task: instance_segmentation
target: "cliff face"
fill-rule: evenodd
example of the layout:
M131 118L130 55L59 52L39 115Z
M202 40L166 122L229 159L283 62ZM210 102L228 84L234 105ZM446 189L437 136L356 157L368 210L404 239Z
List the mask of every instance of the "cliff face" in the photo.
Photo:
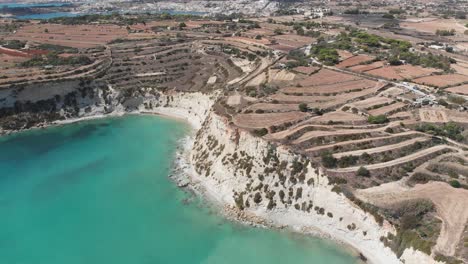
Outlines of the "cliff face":
M210 194L224 204L230 205L262 219L275 226L287 226L299 231L309 233L321 233L352 245L360 251L373 263L400 263L394 254L380 242L380 237L385 235L392 230L391 226L381 226L375 221L373 216L362 211L341 194L335 193L320 169L313 168L306 159L291 153L281 147L275 147L264 140L254 136L247 132L229 126L228 121L215 113L211 112L197 133L191 155L192 164L198 175L199 180Z
M48 124L58 120L73 120L84 117L91 117L127 113L158 113L180 118L190 123L197 130L191 150L189 160L195 172L192 176L198 181L208 194L222 204L228 206L242 219L279 227L286 226L300 232L326 235L351 245L362 253L372 263L400 263L395 254L380 241L380 238L395 230L388 224L379 225L372 216L355 205L342 194L334 191L333 187L321 170L312 166L307 159L292 153L280 146L275 146L260 138L230 125L227 119L215 113L212 107L219 94L185 93L171 93L163 94L151 88L120 91L90 83L84 89L82 84L75 84L63 90L58 86L50 86L38 97L32 97L28 90L20 89L4 90L0 95L1 124L5 132L26 128L22 119L25 115L29 118L42 117L47 114L49 119L41 119L33 124ZM406 263L429 263L434 262L430 257L418 251L406 250L402 258L406 259ZM10 130L4 128L5 119L18 125ZM39 114L35 113L40 108Z

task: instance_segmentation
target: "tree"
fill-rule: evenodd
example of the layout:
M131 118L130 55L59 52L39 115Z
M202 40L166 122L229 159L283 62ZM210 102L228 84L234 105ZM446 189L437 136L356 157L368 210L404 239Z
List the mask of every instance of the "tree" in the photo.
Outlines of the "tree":
M306 103L300 103L298 107L301 112L306 112L308 111L308 107Z
M366 168L361 166L357 171L356 174L357 176L366 177L370 177L370 173Z
M179 25L180 30L181 29L187 27L187 25L183 22L182 21Z

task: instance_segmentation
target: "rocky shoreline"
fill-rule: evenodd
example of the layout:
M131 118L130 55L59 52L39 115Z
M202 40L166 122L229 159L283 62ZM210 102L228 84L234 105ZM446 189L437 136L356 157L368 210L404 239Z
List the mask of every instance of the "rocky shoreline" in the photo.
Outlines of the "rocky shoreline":
M178 119L189 123L193 132L181 142L176 156L172 178L180 188L188 188L216 205L226 218L246 224L264 228L287 229L291 231L332 240L346 246L356 257L371 263L402 263L392 251L383 245L379 238L395 230L388 223L381 226L369 215L356 206L341 194L331 191L332 185L328 185L328 178L318 169L307 163L303 173L306 181L313 184L302 184L286 186L278 185L276 178L270 177L263 182L275 192L285 190L296 196L295 200L304 205L306 200L314 201L315 211L285 204L283 199L262 196L262 201L253 203L254 192L249 193L249 186L259 183L256 179L267 166L264 161L271 147L267 141L231 127L226 120L211 110L218 94L187 93L175 93L150 98L143 102L159 103L159 107L150 110L144 108L143 103L136 109L127 112L117 106L111 114L94 111L87 116L42 124L35 127L58 125L91 119L128 114L156 114ZM418 251L407 249L402 256L406 263L436 263L428 256ZM280 161L292 163L297 161L300 157L280 147L275 150L274 156ZM241 165L225 161L232 158L238 152L245 159ZM245 197L241 205L251 203L248 208L240 208L237 199L244 191ZM238 167L249 167L244 171ZM301 189L301 198L297 196ZM270 208L272 201L276 205ZM310 203L308 209L314 209ZM282 173L289 173L287 168ZM2 131L10 133L17 131Z

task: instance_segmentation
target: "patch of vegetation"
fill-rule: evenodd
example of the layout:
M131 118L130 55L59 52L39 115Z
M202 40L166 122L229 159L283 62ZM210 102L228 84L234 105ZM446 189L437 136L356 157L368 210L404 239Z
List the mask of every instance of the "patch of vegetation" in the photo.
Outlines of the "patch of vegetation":
M361 166L356 172L357 177L358 176L365 177L370 177L370 173L369 170L364 167Z
M441 181L443 180L439 177L431 176L431 175L419 172L417 172L412 175L411 176L408 181L409 184L424 184L430 181Z
M78 53L78 49L76 48L69 47L58 45L44 43L37 46L38 49L45 50L59 54L62 53Z
M300 103L298 107L301 112L306 112L308 111L308 107L306 103Z
M293 50L289 52L287 58L288 60L292 60L286 63L286 67L290 69L300 66L308 66L308 59L306 55L302 51L298 50Z
M20 64L23 67L33 67L51 65L51 66L70 65L87 65L92 63L92 60L88 57L83 55L70 57L59 57L56 53L52 53L45 56L36 56L31 59Z
M253 131L253 134L259 137L262 137L266 135L267 133L268 135L268 129L264 128L260 128L262 129L257 129Z
M111 23L119 25L123 25L146 24L146 22L156 20L186 20L193 19L201 17L200 16L189 14L180 14L158 13L150 13L128 14L113 13L111 14L90 14L81 16L71 17L59 17L41 21L42 24L49 23L57 23L59 24L70 25L89 24L95 22L101 22ZM219 18L222 20L232 20L232 16Z
M372 124L381 124L388 123L389 121L389 119L384 115L380 115L374 116L370 115L367 121Z
M434 55L430 53L417 53L409 50L412 46L410 42L396 39L382 37L359 30L353 29L348 36L354 39L356 43L365 46L365 50L372 51L377 54L378 57L382 57L382 53L388 50L386 53L389 63L393 65L400 65L402 61L414 65L419 65L423 67L429 67L441 69L445 71L450 71L450 64L455 62L452 58L441 55Z
M410 64L415 65L419 65L423 67L428 67L441 69L445 71L449 71L451 63L456 61L451 58L446 56L440 55L434 55L430 53L425 54L425 53L402 52L398 53L394 53L393 56L397 56L401 60L403 60Z
M437 31L436 29L436 35L441 36L453 36L455 35L455 31L454 29L448 30L442 30L438 29Z
M345 14L354 15L365 14L369 14L369 12L365 10L361 10L357 8L353 9L349 9L344 11L343 13Z
M420 124L416 129L418 131L426 133L437 136L447 137L454 140L458 141L462 141L464 140L464 136L462 134L464 130L464 128L460 126L453 122L449 122L449 123L441 125L438 125L427 123Z
M386 19L393 19L396 17L392 14L388 13L386 15L385 13L382 17Z
M26 43L25 41L15 40L0 40L0 45L6 48L13 49L17 49L15 50L21 49L25 47Z
M453 95L449 95L447 99L452 103L460 105L462 105L466 103L466 99L460 96Z
M344 156L340 158L337 163L338 167L343 168L352 166L356 164L359 159L359 157L355 156Z
M330 66L337 64L339 61L339 55L336 49L332 47L331 48L329 44L324 41L320 41L319 43L311 48L311 54L324 64Z
M433 247L440 231L440 226L441 222L431 214L435 211L435 207L431 201L423 199L417 199L400 203L392 208L385 210L385 214L390 221L398 226L396 236L391 235L382 239L387 246L388 246L400 257L406 248L412 247L425 253L430 255Z
M333 157L333 155L329 152L324 152L321 156L321 160L323 165L327 168L335 168L337 165L337 159Z
M455 258L455 257L440 255L442 254L436 254L435 258L433 258L437 261L439 261L448 264L461 264L464 262L460 260Z
M449 184L454 188L458 188L462 187L462 186L458 180L453 180L449 181Z

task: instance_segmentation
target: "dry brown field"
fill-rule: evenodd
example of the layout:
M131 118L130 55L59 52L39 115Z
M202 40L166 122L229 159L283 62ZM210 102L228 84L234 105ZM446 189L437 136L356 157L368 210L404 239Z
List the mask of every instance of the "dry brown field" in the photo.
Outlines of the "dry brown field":
M468 95L468 84L463 85L449 88L446 89L446 91L453 93L465 95Z
M354 56L355 55L350 52L346 50L337 50L338 53L340 58L340 61L343 61L350 58Z
M279 93L280 94L275 94L269 97L273 100L276 100L282 103L296 103L296 104L304 102L305 103L321 103L326 102L333 101L334 98L331 96L301 96L287 95Z
M257 110L262 110L266 112L286 112L297 111L298 109L298 105L296 104L283 104L263 103L258 103L250 106L245 109L247 110L251 110L255 112Z
M374 81L364 79L362 80L356 80L350 81L334 84L327 84L309 87L289 87L281 89L281 92L288 94L315 94L320 95L340 93L361 90L374 87L377 83Z
M276 70L270 69L268 73L268 81L271 82L285 82L285 81L289 82L294 80L296 76L296 74L292 72L285 70Z
M276 40L276 42L280 45L289 47L295 49L302 47L311 43L315 40L314 39L309 37L300 36L293 34L286 34L282 35L278 35L270 37L272 39Z
M427 18L425 19L414 20L408 21L404 21L400 23L400 27L407 29L413 29L417 31L431 33L435 34L438 29L443 30L449 30L453 29L459 34L463 34L466 29L461 21L452 18L450 19Z
M312 86L328 84L340 83L348 81L363 79L361 77L355 76L350 74L342 73L326 69L322 69L317 73L310 76L299 82L300 85L305 86Z
M446 110L439 109L441 110L424 108L419 110L419 115L422 122L444 123L449 121L449 119L445 111Z
M230 41L241 42L250 45L269 45L270 43L270 41L266 38L258 39L243 37L229 37L225 38L226 41Z
M362 55L357 55L349 58L343 61L336 66L339 68L345 68L365 63L371 61L376 58L375 57L367 55L361 54Z
M368 71L366 73L376 76L381 77L386 79L395 80L401 80L403 79L399 74L394 71L390 70L388 70L388 67L383 67L381 68L380 68Z
M364 72L379 68L383 67L385 64L385 63L381 61L377 61L370 64L357 65L355 66L349 67L350 70L358 72Z
M440 72L441 71L436 69L430 68L424 68L419 66L407 65L402 65L400 66L388 66L380 68L367 71L366 73L374 75L388 79L402 80L407 79L412 79L429 75L436 72Z
M239 127L243 128L252 129L267 128L272 126L281 125L287 122L297 122L311 115L297 111L293 112L277 113L251 114L240 114L236 115L233 119L234 124Z
M381 96L375 96L377 97L372 97L364 100L355 102L348 104L351 107L355 107L359 109L364 110L372 107L375 106L386 104L393 102L393 99Z
M371 115L377 116L378 115L386 115L402 108L406 106L407 105L401 102L397 102L386 106L385 106L371 110L370 110L367 112Z
M17 64L28 60L30 59L26 57L22 57L12 56L4 54L0 54L0 69L4 69L9 67L13 67ZM2 75L3 71L1 74L0 75Z
M425 77L418 78L413 80L415 82L420 84L438 87L445 87L458 85L463 83L468 82L468 76L457 74L446 74L442 75L437 75Z
M335 111L333 112L327 113L321 116L311 118L311 123L320 124L328 124L330 121L348 124L360 124L365 123L367 119L363 116L356 114L345 112L339 111Z
M292 71L303 74L308 75L314 73L320 69L318 67L308 66L298 66L300 67L293 68Z
M14 34L9 35L6 39L12 39L37 42L42 43L47 43L72 47L81 48L87 48L105 44L118 38L123 38L129 35L125 27L114 25L70 25L48 24L29 24L22 27Z
M458 62L455 64L451 64L451 68L453 68L456 72L457 73L465 75L468 75L468 63L460 61L456 61Z

